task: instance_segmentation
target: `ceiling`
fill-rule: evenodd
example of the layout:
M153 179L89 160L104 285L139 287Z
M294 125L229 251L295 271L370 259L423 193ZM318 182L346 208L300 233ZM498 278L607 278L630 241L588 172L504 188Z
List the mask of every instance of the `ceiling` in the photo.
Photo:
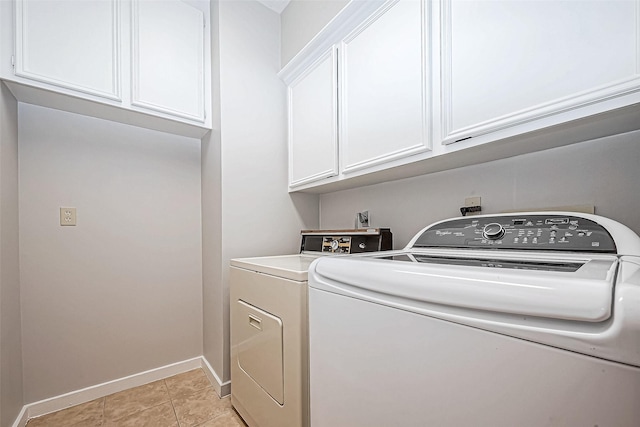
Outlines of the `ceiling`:
M257 0L262 4L280 14L286 7L289 4L290 0Z

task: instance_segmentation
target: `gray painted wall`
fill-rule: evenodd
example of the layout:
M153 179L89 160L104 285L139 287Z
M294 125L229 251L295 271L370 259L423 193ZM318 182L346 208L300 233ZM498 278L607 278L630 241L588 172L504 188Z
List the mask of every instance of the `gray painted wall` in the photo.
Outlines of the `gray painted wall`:
M229 351L225 331L228 322L224 310L223 268L222 251L222 183L220 103L220 68L219 1L212 1L210 5L212 75L212 124L213 130L203 138L201 148L202 192L203 279L203 354L218 376L220 381L226 381L224 367L225 351Z
M281 29L282 33L281 46L281 65L284 66L325 26L326 26L345 5L349 3L349 0L292 0L289 4L283 11L281 15Z
M628 133L539 152L467 167L401 180L321 195L321 226L327 228L352 227L356 211L369 209L373 225L392 227L395 248L402 248L422 228L438 220L459 216L459 208L468 196L482 196L483 213L494 213L503 211L575 205L594 205L598 214L617 220L640 234L640 193L637 188L640 179L640 131Z
M229 2L224 1L212 7L219 16L212 22L218 22L220 74L220 112L221 118L220 137L213 131L203 146L203 214L205 283L204 281L205 356L223 382L230 379L229 354L229 285L228 280L229 262L231 258L298 253L299 249L300 229L318 227L318 196L305 194L288 195L287 188L286 101L284 84L276 75L280 68L280 16L256 1ZM215 239L221 239L218 247Z
M192 139L26 104L19 104L20 252L24 378L24 399L28 403L202 355L202 290L200 176L200 140ZM59 207L76 207L78 226L60 227Z
M0 284L0 426L7 426L11 425L23 406L22 351L20 304L19 242L18 227L19 223L18 208L18 121L17 102L4 84L0 83Z

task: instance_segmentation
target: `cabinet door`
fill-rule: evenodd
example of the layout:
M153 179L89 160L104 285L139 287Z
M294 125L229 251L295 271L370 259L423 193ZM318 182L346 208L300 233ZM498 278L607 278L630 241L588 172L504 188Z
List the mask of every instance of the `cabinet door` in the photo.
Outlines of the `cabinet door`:
M289 155L289 176L290 188L336 175L338 171L337 144L337 114L336 110L337 85L336 52L333 48L320 58L305 72L290 84L288 91Z
M340 136L342 173L347 173L429 150L430 144L428 117L428 70L426 66L426 22L428 17L424 1L414 0L402 0L390 2L344 40L341 47L341 131Z
M93 1L79 0L56 1L16 0L16 57L15 72L18 76L110 99L120 100L119 65L119 44L118 37L119 19L118 0Z
M132 90L132 105L138 106L176 116L204 122L204 16L202 11L181 0L167 0L157 1L133 0L132 7L132 59L133 63Z
M527 1L496 0L492 1L473 0L469 1L443 0L442 17L443 32L442 45L443 70L442 81L444 142L449 143L589 105L599 101L623 95L639 89L639 2L635 0L591 1L587 0Z

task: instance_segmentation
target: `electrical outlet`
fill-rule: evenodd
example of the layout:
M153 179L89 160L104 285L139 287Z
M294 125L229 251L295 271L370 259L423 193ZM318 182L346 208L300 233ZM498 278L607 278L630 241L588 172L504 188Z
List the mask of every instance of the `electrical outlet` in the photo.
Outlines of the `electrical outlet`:
M76 208L72 207L60 207L60 226L76 226Z
M477 214L481 212L482 208L481 207L481 197L471 197L465 198L465 202L464 206L460 208L460 213L461 211L462 216L471 215Z
M369 227L370 221L369 214L368 210L366 211L358 212L356 216L356 228L365 228Z
M479 196L477 197L471 197L465 198L465 202L464 206L467 207L481 206L481 197Z

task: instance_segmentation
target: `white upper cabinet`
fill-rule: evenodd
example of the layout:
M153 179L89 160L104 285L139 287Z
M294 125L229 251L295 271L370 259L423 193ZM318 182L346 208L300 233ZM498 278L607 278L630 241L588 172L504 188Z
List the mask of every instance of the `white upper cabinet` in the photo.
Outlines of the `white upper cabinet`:
M578 109L601 101L616 98L639 89L639 2L635 0L581 1L514 1L510 0L478 1L442 0L442 109L443 141L449 143L544 118L554 114Z
M57 1L36 1L18 0L16 4L15 42L16 46L15 65L15 75L109 99L121 100L120 85L119 3L115 1L93 1L79 0Z
M429 102L430 98L428 93L429 71L427 66L426 27L427 14L424 0L401 0L389 2L343 40L340 46L341 55L340 68L340 137L341 171L347 173L430 150Z
M300 154L295 135L313 135L332 142L329 108L323 106L327 118L320 124L317 111L296 123L296 114L291 115L294 143L290 146L294 185L292 191L328 192L474 164L640 129L640 0L368 0L349 2L336 17L287 64L279 74L289 85L333 45L338 48L338 171L328 166L332 151L323 158L318 151ZM309 97L328 101L332 88L327 74L322 82L309 79L305 90ZM322 166L313 164L314 157L322 161ZM325 141L327 151L334 145Z
M293 187L336 175L338 171L337 136L337 119L336 100L337 88L336 53L334 47L322 56L301 75L289 85L288 91L289 141L289 184Z
M0 1L0 51L13 53L0 57L0 76L18 100L87 115L192 137L200 137L211 129L211 118L206 115L211 109L211 36L209 28L209 0L20 0ZM15 25L11 25L9 14L14 13Z
M132 105L204 122L204 55L205 19L202 11L181 0L167 0L157 1L133 0L132 23L133 74L132 85L133 94Z

